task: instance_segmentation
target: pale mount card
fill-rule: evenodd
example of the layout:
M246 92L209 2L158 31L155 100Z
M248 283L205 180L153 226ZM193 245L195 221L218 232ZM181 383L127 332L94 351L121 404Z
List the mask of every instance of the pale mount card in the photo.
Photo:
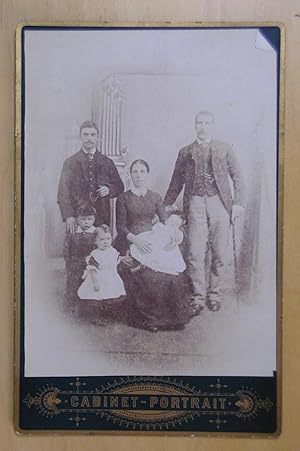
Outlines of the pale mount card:
M23 433L38 431L151 431L155 432L279 434L280 426L280 335L282 238L282 149L281 140L283 93L283 28L277 24L234 24L216 25L177 24L20 25L17 32L16 135L16 311L16 428Z

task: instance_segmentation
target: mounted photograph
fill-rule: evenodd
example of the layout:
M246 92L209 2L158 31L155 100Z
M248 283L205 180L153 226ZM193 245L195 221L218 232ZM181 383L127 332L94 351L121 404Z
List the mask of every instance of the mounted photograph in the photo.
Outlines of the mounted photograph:
M274 433L279 431L279 405L281 281L282 169L283 65L282 28L278 25L238 24L171 24L20 25L17 32L16 135L16 308L17 426L21 432L36 430L167 430L171 431Z

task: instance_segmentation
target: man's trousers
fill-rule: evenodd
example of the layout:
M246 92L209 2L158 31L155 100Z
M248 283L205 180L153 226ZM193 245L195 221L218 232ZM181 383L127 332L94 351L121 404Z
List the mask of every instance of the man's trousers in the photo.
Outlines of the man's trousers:
M188 262L189 273L192 280L194 294L199 295L204 304L205 300L221 302L223 283L223 277L230 233L230 217L218 195L210 196L205 195L203 196L192 196L190 204L188 222L188 239L189 243ZM211 251L210 266L206 269L207 251Z

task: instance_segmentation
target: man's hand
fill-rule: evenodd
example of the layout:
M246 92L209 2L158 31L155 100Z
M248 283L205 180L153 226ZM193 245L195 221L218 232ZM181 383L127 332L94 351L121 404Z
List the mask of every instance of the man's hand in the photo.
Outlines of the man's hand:
M66 219L66 228L67 232L74 233L75 233L76 227L76 221L75 217L71 216Z
M173 249L174 247L182 242L183 238L183 233L179 230L175 230L173 234L171 235L170 240L164 247L164 250L168 251Z
M97 191L99 192L101 197L103 197L108 196L110 192L109 187L105 186L100 186L100 187Z
M236 220L236 219L242 216L243 216L244 212L244 207L243 207L239 205L234 205L232 206L231 223L234 224Z
M177 244L174 236L172 236L171 235L170 240L163 248L165 251L169 251L173 249L174 249Z
M179 209L175 203L171 205L166 205L165 208L168 213L170 213L174 211L179 210Z

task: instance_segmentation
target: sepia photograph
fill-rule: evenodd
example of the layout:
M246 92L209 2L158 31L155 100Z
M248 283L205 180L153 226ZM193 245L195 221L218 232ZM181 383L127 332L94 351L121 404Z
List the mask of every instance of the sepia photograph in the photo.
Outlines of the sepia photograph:
M277 369L278 279L279 75L278 55L271 29L255 27L90 27L28 26L23 29L22 101L23 109L22 186L23 262L23 322L24 376L35 378L98 376L226 376L271 377Z

